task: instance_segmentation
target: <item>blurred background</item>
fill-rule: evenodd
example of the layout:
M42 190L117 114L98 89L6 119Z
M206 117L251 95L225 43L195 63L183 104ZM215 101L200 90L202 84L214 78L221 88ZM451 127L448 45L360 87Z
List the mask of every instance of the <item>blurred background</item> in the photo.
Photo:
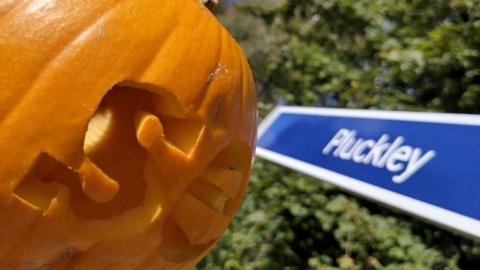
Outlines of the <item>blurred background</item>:
M221 2L214 10L219 18L241 45L248 57L256 80L259 102L260 118L264 117L275 105L282 104L326 107L466 113L480 113L480 0L238 0ZM248 192L234 222L210 255L198 265L197 269L475 269L480 269L480 243L437 228L423 222L350 195L312 178L257 158L255 164Z

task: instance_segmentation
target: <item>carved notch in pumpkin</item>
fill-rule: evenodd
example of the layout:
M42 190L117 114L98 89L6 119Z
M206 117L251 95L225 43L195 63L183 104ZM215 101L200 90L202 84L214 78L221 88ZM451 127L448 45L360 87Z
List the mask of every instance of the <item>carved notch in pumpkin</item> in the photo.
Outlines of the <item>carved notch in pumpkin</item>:
M31 205L33 207L40 209L45 212L51 204L53 199L57 197L59 190L62 185L45 180L48 179L53 179L55 174L57 174L63 165L45 153L41 153L37 158L33 166L23 180L14 190L14 194Z

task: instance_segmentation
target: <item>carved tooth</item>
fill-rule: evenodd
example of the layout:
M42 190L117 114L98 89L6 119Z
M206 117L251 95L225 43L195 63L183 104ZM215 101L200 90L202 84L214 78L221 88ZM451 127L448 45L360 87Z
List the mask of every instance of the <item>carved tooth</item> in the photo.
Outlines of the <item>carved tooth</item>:
M159 139L164 137L163 127L158 117L148 112L141 111L136 114L135 120L136 134L138 142L145 148L148 149L152 148Z
M201 179L210 183L214 185L220 189L225 194L232 198L236 196L242 180L242 174L240 171L233 169L225 169L218 167L211 167L206 169L206 170L200 177Z
M81 177L82 187L83 191L94 201L98 203L104 203L112 200L118 191L119 187L119 184L108 176L99 168L95 164L85 157L83 162L78 171Z
M172 214L175 221L186 235L192 245L206 244L210 240L206 237L210 235L210 231L215 227L222 215L207 205L188 193L185 193L180 199L174 209Z
M228 198L221 190L210 183L204 181L199 179L195 179L190 185L187 189L192 195L212 208L218 212L223 212L226 201L227 203Z
M204 238L205 241L211 241L219 238L223 233L229 225L233 217L223 214L217 218L217 222L214 224L209 232Z
M163 126L158 117L150 113L142 111L140 111L136 114L135 121L136 135L138 143L144 148L155 158L165 164L169 162L172 164L180 164L186 162L189 157L179 149L167 141L164 132ZM169 160L166 160L167 156Z

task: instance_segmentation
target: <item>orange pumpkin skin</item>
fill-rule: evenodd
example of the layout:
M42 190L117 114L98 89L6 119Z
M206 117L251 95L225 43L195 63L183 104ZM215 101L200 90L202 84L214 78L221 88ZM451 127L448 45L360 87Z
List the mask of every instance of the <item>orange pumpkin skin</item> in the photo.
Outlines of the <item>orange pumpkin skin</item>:
M0 189L0 269L189 269L204 256L230 223L246 189L254 147L256 121L255 92L249 67L239 47L205 7L196 0L34 0L28 1L0 0Z

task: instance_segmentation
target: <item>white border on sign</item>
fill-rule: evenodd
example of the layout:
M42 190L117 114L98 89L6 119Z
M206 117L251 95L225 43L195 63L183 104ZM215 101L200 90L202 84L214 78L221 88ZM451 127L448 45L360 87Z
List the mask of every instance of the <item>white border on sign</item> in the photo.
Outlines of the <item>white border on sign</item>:
M261 147L257 147L256 151L256 155L284 166L312 176L337 186L342 189L352 192L365 198L373 200L412 214L417 217L434 223L440 226L476 239L480 239L480 221L428 203L403 195L336 172L310 164L306 162L277 153ZM400 112L365 110L337 109L279 106L272 111L259 126L258 131L259 140L262 136L282 113L287 113L315 115L352 117L360 118L398 120L422 122L453 124L458 125L469 125L480 126L480 116L476 115L433 113L409 112Z
M262 122L259 126L258 131L258 139L262 136L266 129L270 127L273 122L283 113L289 113L307 115L313 115L334 116L358 118L379 119L422 122L462 125L469 125L480 126L480 116L476 115L445 113L419 112L391 111L368 110L350 109L316 108L312 107L282 106L277 106Z

